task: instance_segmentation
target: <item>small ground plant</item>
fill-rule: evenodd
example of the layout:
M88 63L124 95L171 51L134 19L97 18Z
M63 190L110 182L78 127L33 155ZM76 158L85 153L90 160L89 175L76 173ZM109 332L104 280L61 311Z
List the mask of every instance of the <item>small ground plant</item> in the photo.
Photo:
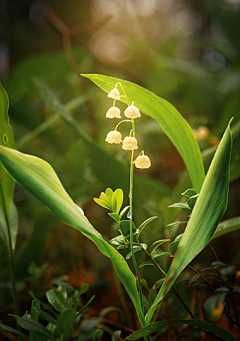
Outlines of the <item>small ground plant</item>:
M116 104L119 100L127 105L124 116L106 136L106 143L121 145L129 161L129 191L125 194L121 188L108 188L94 199L97 204L108 210L108 214L117 225L118 234L108 242L102 236L91 224L80 207L76 205L66 192L55 172L47 162L39 158L22 153L14 149L13 134L8 122L8 102L6 92L1 89L1 116L4 123L0 129L1 140L0 153L0 176L1 192L0 203L2 236L8 246L11 271L13 295L17 315L17 306L12 253L16 238L16 231L14 220L15 209L12 200L14 180L34 195L62 221L78 230L95 243L100 251L111 260L116 272L135 308L139 323L139 330L125 337L129 340L156 340L169 326L182 327L183 332L189 325L193 332L204 333L218 340L236 340L229 332L208 321L200 319L201 313L188 305L180 293L180 286L187 282L190 292L203 285L212 293L204 305L213 323L223 313L239 328L239 319L231 313L228 298L240 289L234 284L233 270L218 260L205 269L199 271L191 267L190 263L210 242L220 234L230 231L229 225L225 228L219 224L227 207L232 138L229 124L227 127L206 175L205 175L201 153L191 128L182 116L171 104L147 90L133 83L101 75L82 75L91 80L108 94L108 98L113 100L113 104L107 112L105 117L112 120L121 119L121 112ZM186 189L182 195L185 200L177 203L172 203L171 207L188 210L187 220L174 222L170 226L186 224L186 229L173 240L166 238L158 239L149 245L142 239L142 232L150 227L150 223L158 217L152 215L139 224L134 213L134 167L142 170L150 168L152 162L142 146L137 134L137 122L143 114L155 118L176 147L184 161L192 183L192 188ZM50 290L47 294L48 301L58 312L54 319L41 309L41 302L35 298L31 314L21 318L16 316L19 325L30 332L28 338L33 340L31 333L38 332L32 327L45 328L37 321L40 314L50 325L46 331L45 339L53 340L69 340L85 306L78 312L72 300L80 298L81 292L69 287ZM167 293L173 294L179 301L185 312L185 318L156 321ZM149 265L158 275L158 279L152 287L142 275L142 270ZM75 121L57 102L57 109L69 122L78 127ZM183 281L177 282L179 276L187 266L194 276L186 276ZM129 132L126 137L122 138L121 127L129 124ZM96 331L91 340L101 340L102 332ZM167 268L168 260L163 267L162 259L170 260L172 264ZM120 339L120 334L115 334L112 339ZM46 92L47 88L39 82L42 89ZM128 205L123 207L124 197ZM41 334L40 341L45 337Z

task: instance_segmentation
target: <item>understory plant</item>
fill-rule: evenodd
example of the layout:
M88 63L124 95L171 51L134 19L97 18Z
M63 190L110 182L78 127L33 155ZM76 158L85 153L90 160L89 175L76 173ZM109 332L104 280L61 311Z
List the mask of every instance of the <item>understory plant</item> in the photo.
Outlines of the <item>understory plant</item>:
M112 120L121 119L121 112L116 104L118 100L127 105L124 114L124 118L115 124L115 128L106 135L106 143L121 145L129 161L129 191L125 194L121 188L107 188L99 197L94 199L96 203L110 211L109 215L118 225L118 235L108 242L102 236L91 224L80 207L68 195L52 167L45 161L37 157L22 153L14 149L11 127L9 125L7 111L8 107L6 94L2 88L1 117L4 123L0 128L1 144L0 149L1 171L0 186L1 191L0 202L2 235L8 246L10 263L12 259L12 244L15 240L12 197L14 185L14 180L35 196L62 221L76 229L95 243L100 251L111 260L117 274L134 306L138 317L140 330L128 336L127 340L137 340L143 337L145 341L150 339L150 335L162 328L175 324L190 325L219 339L234 340L233 335L209 322L196 319L174 285L180 274L209 243L214 236L221 219L227 208L232 137L229 123L216 151L211 164L205 177L201 153L191 128L187 122L171 104L153 93L135 84L107 76L89 74L84 76L92 81L108 94L108 98L113 100L113 104L107 112L106 117ZM134 208L134 167L143 170L151 167L152 161L142 146L142 142L137 136L137 123L143 113L157 120L160 125L177 149L184 161L192 183L192 188L186 190L183 194L187 201L175 204L171 206L189 209L189 215L184 232L174 240L166 239L159 239L148 245L143 241L141 233L157 216L149 217L139 224L135 221ZM164 298L170 290L178 298L191 317L188 319L153 322ZM146 266L155 267L159 274L159 279L150 290L141 275L140 269ZM161 267L159 260L163 257L171 258L171 264L167 271ZM129 127L129 133L123 139L121 131L123 124ZM147 259L140 264L136 255L142 252ZM127 206L123 207L124 195L129 201ZM65 117L70 123L74 120L64 112ZM13 297L14 295L14 274L12 270ZM148 298L144 293L146 287L149 293ZM204 278L203 274L196 273L199 278ZM216 268L220 279L221 277L220 269ZM132 271L129 262L133 264ZM213 264L213 268L220 264ZM161 250L165 246L166 251Z

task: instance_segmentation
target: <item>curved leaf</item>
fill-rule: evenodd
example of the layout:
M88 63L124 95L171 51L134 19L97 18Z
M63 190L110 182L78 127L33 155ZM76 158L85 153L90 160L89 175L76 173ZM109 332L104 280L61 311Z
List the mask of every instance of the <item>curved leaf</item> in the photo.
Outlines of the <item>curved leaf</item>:
M212 239L214 239L229 233L240 229L240 217L235 217L224 221L219 224L216 230L216 231L213 236Z
M146 315L146 324L149 324L156 309L158 304L168 292L184 268L201 252L211 239L227 207L228 194L230 171L230 162L232 142L232 138L229 125L228 126L216 152L207 174L201 190L184 233L182 237L166 277L154 303Z
M181 115L174 106L167 101L159 97L150 91L143 88L133 83L115 78L107 76L95 74L84 74L83 76L91 80L103 90L108 93L120 81L128 97L121 97L121 101L129 105L133 101L138 108L144 113L152 118L156 119L177 149L182 157L185 163L189 173L194 189L199 192L205 177L203 163L199 147L193 133L191 128L185 119ZM122 95L123 91L119 88Z
M146 336L150 335L154 332L155 332L164 327L179 324L185 324L200 328L202 330L204 330L215 334L223 338L227 341L236 341L236 340L230 333L223 329L211 323L204 321L197 320L191 319L192 320L182 319L178 319L176 320L164 321L156 322L137 331L133 333L126 338L126 340L138 340L143 337Z
M37 157L29 155L1 146L0 147L0 159L6 169L17 182L34 195L60 219L64 222L80 231L87 237L92 240L103 254L111 259L118 275L130 297L135 307L142 325L144 325L144 319L139 300L135 278L121 254L105 241L101 235L89 222L82 212L81 208L74 203L63 187L59 179L51 166L45 161Z
M17 231L17 225L14 223L12 226L13 214L16 218L17 214L15 208L12 204L11 206L14 189L14 181L5 170L0 163L0 231L0 235L7 244L8 246L12 245L12 249L14 249ZM9 122L8 111L9 107L9 103L8 96L1 83L0 84L0 146L2 145L7 147L14 148L14 138L12 128ZM10 231L13 242L9 241L8 226L10 227ZM9 211L11 207L11 212ZM16 223L16 219L14 220Z

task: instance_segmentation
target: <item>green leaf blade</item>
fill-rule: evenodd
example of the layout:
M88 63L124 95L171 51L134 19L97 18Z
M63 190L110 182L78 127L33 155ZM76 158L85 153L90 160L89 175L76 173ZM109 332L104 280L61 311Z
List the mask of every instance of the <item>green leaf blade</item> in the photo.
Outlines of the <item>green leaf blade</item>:
M150 91L143 88L133 83L116 78L103 75L93 74L84 74L83 76L89 79L107 93L114 88L117 83L120 81L126 93L128 98L121 97L121 101L127 104L133 101L138 108L145 114L157 120L162 128L178 150L184 161L188 170L194 188L198 193L205 177L203 163L200 150L191 128L187 122L180 114L174 106L165 100L159 97Z
M137 331L133 333L126 338L126 340L138 340L145 336L151 335L153 333L164 327L179 324L185 324L196 327L201 328L201 329L206 331L211 332L223 338L227 341L236 341L236 340L230 333L223 329L213 324L206 321L195 320L193 319L189 320L185 319L176 319L178 320L164 321L156 322Z
M94 228L83 214L81 208L76 205L65 190L52 167L45 161L34 156L29 155L1 146L0 147L0 159L6 169L17 182L34 195L62 221L78 230L87 237L92 240L103 254L111 259L116 271L131 299L135 307L142 325L144 325L144 319L139 300L135 278L123 256L109 244L105 241L99 232Z
M213 239L217 238L224 235L235 231L239 229L240 229L240 217L235 217L230 219L229 219L220 223L217 228L217 229L212 238Z
M202 187L188 223L180 242L164 282L153 305L146 316L146 324L148 325L150 322L158 304L168 292L180 274L189 263L201 252L211 239L227 207L228 193L230 173L230 163L232 143L232 139L230 127L228 126L216 152Z
M16 224L12 225L10 222L10 217L13 213L9 212L15 210L12 204L12 200L14 189L15 184L12 178L6 171L1 163L0 164L0 223L0 235L9 247L11 243L12 245L12 249L14 249L16 239L17 229ZM9 103L8 96L6 92L1 83L0 84L0 145L12 148L14 148L14 138L12 128L9 122L8 111L9 107ZM7 225L11 226L10 227L10 231L12 243L9 240L8 229Z

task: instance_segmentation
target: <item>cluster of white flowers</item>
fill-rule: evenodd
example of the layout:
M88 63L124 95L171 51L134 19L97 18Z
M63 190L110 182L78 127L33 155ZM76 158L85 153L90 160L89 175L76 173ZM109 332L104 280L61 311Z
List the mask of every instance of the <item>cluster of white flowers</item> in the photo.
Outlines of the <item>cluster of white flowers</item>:
M125 109L124 114L129 120L124 120L118 123L115 130L109 132L106 137L105 141L111 144L118 144L122 143L122 148L125 150L138 150L138 142L134 135L133 137L131 129L130 135L126 137L122 140L122 135L117 129L120 123L133 120L142 116L138 107L134 105L133 101L132 104ZM114 100L113 106L109 108L106 114L106 118L116 118L121 119L121 112L119 108L115 106L115 102L120 99L121 95L117 87L119 83L117 83L113 89L108 93L108 97ZM134 161L136 168L145 169L151 167L151 162L148 156L142 151ZM121 96L126 98L126 95Z

